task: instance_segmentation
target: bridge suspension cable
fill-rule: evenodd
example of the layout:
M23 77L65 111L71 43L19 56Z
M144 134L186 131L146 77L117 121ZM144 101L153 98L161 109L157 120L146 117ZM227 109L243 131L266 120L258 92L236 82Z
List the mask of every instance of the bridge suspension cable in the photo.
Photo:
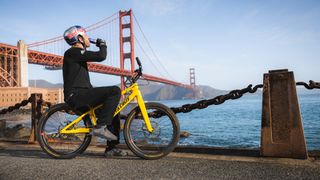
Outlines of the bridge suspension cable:
M134 36L135 41L140 49L141 49L142 53L145 55L146 59L150 61L152 65L156 70L159 74L160 76L165 77L162 73L154 63L152 59L148 54L145 49L144 49L142 45L137 37L138 36ZM125 18L124 20L127 24L129 23Z
M100 28L100 27L105 25L113 21L118 19L118 14L117 12L108 17L103 19L104 20L102 20L98 22L93 24L86 27L84 28L88 31L91 31L95 29ZM113 17L115 18L111 19ZM117 16L115 17L113 16ZM109 20L110 19L112 20ZM110 21L107 21L108 20ZM108 22L105 22L106 21Z
M138 25L138 29L139 29L143 37L151 51L153 55L164 71L166 72L170 79L175 80L175 77L174 79L172 75L171 77L171 75L165 67L161 62L159 58L153 49L150 43L141 27L134 13L133 12L133 16L137 25Z
M153 62L150 57L146 52L140 43L140 42L136 37L135 35L135 39L138 45L143 53L147 58L148 59L149 59L152 64L160 75L164 77L165 77L158 68Z
M114 14L98 22L93 24L86 27L85 28L88 32L92 31L110 23L118 19L118 13L114 13ZM64 39L63 36L58 36L45 40L28 44L29 49L30 48L43 45L50 44L55 42L60 41Z
M118 25L116 25L118 18L119 20L118 11L110 16L103 19L95 23L85 27L89 36L94 38L97 37L107 40L108 50L108 56L107 61L101 63L111 66L119 66L119 62L117 61L119 49L119 44L117 41L119 37L118 33ZM62 35L56 37L41 41L33 43L28 44L28 48L36 51L49 53L63 56L65 50L69 48L69 45L66 44ZM96 50L96 46L92 46L88 49ZM57 68L50 68L48 65L47 70L54 70ZM109 26L106 28L101 28L101 27Z

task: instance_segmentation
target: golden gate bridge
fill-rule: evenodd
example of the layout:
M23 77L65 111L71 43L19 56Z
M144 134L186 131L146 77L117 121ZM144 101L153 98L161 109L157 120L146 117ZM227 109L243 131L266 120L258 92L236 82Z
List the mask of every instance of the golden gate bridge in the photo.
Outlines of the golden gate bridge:
M112 15L86 27L87 32L90 37L97 37L105 39L108 45L108 55L105 63L89 63L88 67L89 71L98 73L121 76L121 87L124 88L124 83L125 77L132 76L135 68L135 55L143 56L144 64L148 64L143 77L146 80L172 85L194 90L195 86L194 68L190 68L190 84L184 84L177 81L172 77L166 68L162 63L150 44L137 19L131 10L128 11L120 11ZM61 69L64 51L69 48L62 36L58 36L49 39L24 45L24 41L19 41L17 46L0 43L0 87L10 87L21 86L26 78L22 71L23 66L27 66L27 63L40 65L44 65L47 70ZM138 31L134 33L133 29L134 25L137 27ZM96 47L90 47L93 51ZM21 63L24 59L25 64Z

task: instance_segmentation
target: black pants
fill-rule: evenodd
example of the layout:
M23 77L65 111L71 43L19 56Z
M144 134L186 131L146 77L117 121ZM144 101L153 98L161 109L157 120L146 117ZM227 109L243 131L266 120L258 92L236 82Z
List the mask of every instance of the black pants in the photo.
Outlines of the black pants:
M96 111L97 119L98 117L97 124L98 126L102 126L107 125L107 127L112 133L118 137L118 140L114 141L108 141L108 147L113 146L119 144L120 126L120 121L119 116L113 117L116 108L119 102L121 95L121 91L119 87L115 86L109 86L107 87L99 87L87 89L81 88L75 88L71 90L68 96L71 94L73 94L66 102L73 108L83 113L89 110L89 107L94 107L98 105L103 104L102 108L101 108Z

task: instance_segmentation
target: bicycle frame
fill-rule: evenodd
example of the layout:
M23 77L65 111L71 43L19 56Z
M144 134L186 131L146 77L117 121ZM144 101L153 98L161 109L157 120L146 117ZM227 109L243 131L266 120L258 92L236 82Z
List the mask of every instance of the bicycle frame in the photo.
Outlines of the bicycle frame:
M151 125L150 120L147 113L145 104L140 91L137 83L133 83L131 86L125 89L120 94L124 95L130 92L131 92L131 94L119 104L115 111L114 116L115 116L119 113L135 98L137 99L138 105L139 106L144 120L148 131L151 133L153 132L153 129ZM69 124L62 129L60 131L61 134L65 134L86 133L90 133L91 129L91 128L84 127L73 129L68 129L71 127L75 125L81 121L85 116L89 114L91 118L90 118L93 125L95 126L97 122L96 113L95 115L95 110L103 106L102 105L102 104L95 107L90 107L90 110L84 113L74 120Z

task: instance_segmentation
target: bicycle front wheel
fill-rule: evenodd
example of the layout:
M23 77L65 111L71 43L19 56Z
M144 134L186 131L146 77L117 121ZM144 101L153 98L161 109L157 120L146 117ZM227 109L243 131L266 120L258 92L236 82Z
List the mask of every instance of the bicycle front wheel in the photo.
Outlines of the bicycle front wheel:
M150 120L152 126L154 130L151 134L147 129L139 107L135 108L129 115L125 123L124 128L124 137L127 144L131 151L136 155L144 159L158 159L165 156L174 150L179 140L180 127L177 119L174 113L171 109L164 105L159 103L145 103L146 107ZM162 115L156 117L152 116L155 112Z
M42 149L49 155L54 158L65 159L74 157L80 153L84 152L89 145L91 141L91 135L82 133L76 134L61 134L60 130L77 118L78 116L67 104L63 103L62 104L58 104L51 107L46 111L40 119L38 124L37 135L38 141ZM74 126L70 128L88 127L90 123L90 119L85 119L84 119Z

